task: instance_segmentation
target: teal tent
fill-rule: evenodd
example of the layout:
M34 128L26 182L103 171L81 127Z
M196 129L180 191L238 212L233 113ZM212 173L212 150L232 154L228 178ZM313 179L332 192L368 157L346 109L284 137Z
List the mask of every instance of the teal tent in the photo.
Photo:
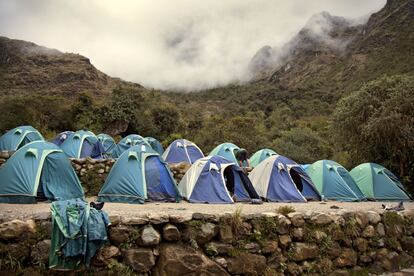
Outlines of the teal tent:
M75 158L79 159L80 158L91 157L97 159L103 158L104 150L103 146L93 132L85 130L80 130L70 134L69 134L65 141L60 145L61 149L65 152L67 156L71 158Z
M135 134L131 134L118 141L120 142L116 145L111 154L113 158L117 158L120 157L123 152L134 146L139 145L143 145L143 144L148 146L151 147L151 146L142 136Z
M231 143L224 143L219 145L212 150L208 156L212 156L217 155L223 157L232 162L233 162L238 165L239 163L236 158L235 156L237 152L240 148L237 146Z
M277 155L277 153L271 149L261 149L251 156L250 161L251 167L255 167L263 161L268 158L274 155Z
M21 126L13 129L9 131L0 137L0 151L15 151L17 150L26 144L31 142L40 140L44 140L43 136L34 128L31 126Z
M180 200L180 196L176 185L167 165L156 151L146 144L140 144L132 147L124 152L118 159L111 170L101 190L98 195L98 201L105 202L144 203L145 200L156 201L176 202Z
M152 137L145 137L145 139L150 145L153 149L161 155L164 153L164 149L161 143L156 139Z
M349 173L342 165L330 160L320 160L306 168L306 172L310 177L321 195L326 199L342 201L356 201L367 200Z
M408 193L404 188L402 184L396 176L390 171L384 167L380 165L373 163L364 163L352 169L350 173L353 178L365 196L370 199L381 200L387 201L388 200L392 201L396 200L400 201L405 200L410 200L410 197Z
M37 199L42 200L51 200L49 201L77 198L83 198L83 190L79 180L70 162L67 157L59 147L51 143L43 141L36 141L27 144L21 148L8 160L4 166L0 168L0 202L7 203L35 203Z
M98 140L100 141L104 149L105 154L110 155L113 150L114 149L116 145L115 141L111 136L107 134L102 133L98 135L97 136Z

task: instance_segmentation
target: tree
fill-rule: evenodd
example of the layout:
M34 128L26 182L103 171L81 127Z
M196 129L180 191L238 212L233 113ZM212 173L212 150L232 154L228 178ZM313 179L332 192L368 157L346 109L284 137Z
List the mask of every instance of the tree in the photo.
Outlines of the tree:
M407 185L414 180L414 77L398 75L396 76L385 76L364 85L361 89L342 99L338 104L334 113L332 125L337 140L342 148L350 153L354 165L364 162L374 162L382 164L397 173ZM414 187L410 186L411 192Z

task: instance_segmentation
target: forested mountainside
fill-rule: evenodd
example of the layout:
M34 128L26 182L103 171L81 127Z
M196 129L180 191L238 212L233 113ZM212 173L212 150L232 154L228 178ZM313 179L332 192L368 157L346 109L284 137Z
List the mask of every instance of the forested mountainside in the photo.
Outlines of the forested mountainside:
M312 17L299 33L282 47L263 46L252 58L249 68L252 77L249 83L235 84L195 93L185 93L158 91L110 77L96 69L87 58L77 54L64 53L23 41L0 37L0 132L20 124L31 124L50 137L58 132L69 129L89 128L97 133L104 132L119 136L134 133L158 138L166 145L176 137L184 137L194 141L207 153L216 145L226 141L232 142L252 152L261 148L270 147L300 163L308 163L327 158L336 160L349 168L362 162L372 161L384 164L402 176L406 183L412 183L414 174L414 141L413 103L414 93L414 0L389 0L382 10L371 15L366 23L355 22L323 12Z

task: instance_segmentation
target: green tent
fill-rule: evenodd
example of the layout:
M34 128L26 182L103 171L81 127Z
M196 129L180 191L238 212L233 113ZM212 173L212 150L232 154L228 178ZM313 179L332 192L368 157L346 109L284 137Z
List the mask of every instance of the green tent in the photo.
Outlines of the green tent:
M76 198L83 198L83 190L79 180L70 162L67 157L59 147L51 143L43 141L36 141L25 145L17 151L12 156L0 170L0 202L5 203L34 203L39 199L52 201Z
M265 148L258 151L254 154L252 156L250 159L250 161L251 167L255 167L270 156L277 155L277 153L271 149L269 149Z
M379 200L392 200L390 201L399 200L410 200L410 196L401 183L397 177L390 171L384 167L380 165L373 163L364 163L352 169L350 173L353 178L365 196L368 198Z
M330 160L320 160L306 168L306 172L310 177L321 195L326 199L342 201L356 201L367 200L349 173L342 165Z
M31 142L40 140L44 140L43 136L34 128L31 126L21 126L13 129L9 131L0 137L0 151L15 151L17 150L26 144Z
M115 141L111 136L107 134L102 133L98 135L97 136L98 140L100 141L104 149L105 154L106 154L110 155L112 152L116 145Z
M223 157L232 162L233 162L238 165L239 163L237 160L235 155L240 148L234 144L230 143L224 143L219 145L212 150L208 156L212 156L217 155Z

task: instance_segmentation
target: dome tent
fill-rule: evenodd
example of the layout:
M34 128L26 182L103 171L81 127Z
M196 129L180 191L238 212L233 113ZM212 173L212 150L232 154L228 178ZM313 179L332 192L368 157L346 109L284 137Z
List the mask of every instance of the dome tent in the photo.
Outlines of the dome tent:
M65 152L68 157L73 158L80 158L91 157L96 159L103 158L104 150L102 145L98 139L92 131L80 130L69 135L64 142L60 145L61 149Z
M111 136L107 134L102 133L97 136L98 139L101 143L103 147L105 155L106 154L111 154L112 150L115 148L116 144L114 140Z
M52 143L58 146L60 146L68 137L74 133L73 131L66 131L59 133L56 137L49 141Z
M113 158L117 158L121 156L123 152L134 146L144 144L150 147L150 145L142 136L135 134L130 134L119 141L119 142L115 147L112 152L111 155Z
M342 165L330 160L321 160L314 163L307 168L306 172L310 177L321 195L326 199L342 201L356 201L367 200L349 173Z
M0 137L0 151L15 151L17 150L26 144L35 141L44 140L43 136L36 129L31 126L20 126L10 130Z
M145 140L149 143L152 148L153 149L161 155L164 153L164 149L161 143L156 139L152 137L145 137Z
M321 200L321 196L311 180L302 168L302 167L293 161L281 155L273 155L263 161L250 172L249 177L254 187L260 196L268 201L285 202L305 202L308 200Z
M180 196L177 187L173 178L169 171L167 166L158 153L153 150L150 146L144 144L134 146L127 150L120 156L112 168L102 188L98 195L98 201L107 202L144 203L145 200L175 202L179 202Z
M253 199L259 199L259 195L257 194L248 178L236 164L220 156L211 156L200 159L195 162L186 173L178 186L181 193L189 202L196 203L232 203L235 201L250 201Z
M251 167L255 167L259 164L264 160L274 155L276 155L278 154L274 151L270 149L261 149L251 156L250 161Z
M70 162L67 157L59 147L51 143L43 141L36 141L27 144L21 148L8 160L4 166L0 168L0 202L7 203L35 203L36 199L57 200L63 200L75 198L84 198L83 190L79 180Z
M200 148L194 143L185 139L179 139L174 141L168 146L163 155L164 160L168 163L177 163L184 162L192 164L199 159L204 157L204 155Z
M384 167L380 165L373 163L365 163L358 166L351 170L350 174L357 184L365 196L370 199L381 200L387 201L388 200L394 201L395 200L401 201L404 200L410 200L410 197L408 193L404 188L402 184L396 176L390 171Z
M234 162L237 166L238 164L238 162L235 155L240 148L237 146L231 143L223 143L214 148L210 153L209 156L213 156L216 155L221 156L232 162Z

